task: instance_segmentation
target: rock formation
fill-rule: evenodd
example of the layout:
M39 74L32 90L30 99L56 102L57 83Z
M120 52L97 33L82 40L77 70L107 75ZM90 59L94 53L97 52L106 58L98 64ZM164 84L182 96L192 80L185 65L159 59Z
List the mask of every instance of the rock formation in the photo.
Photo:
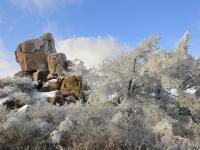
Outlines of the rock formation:
M48 69L47 56L52 53L56 53L54 40L52 34L48 33L46 34L45 34L39 38L34 39L30 40L27 40L18 45L16 51L15 50L16 61L20 64L22 72L23 71L32 71L43 70Z
M65 76L65 75L67 71L68 64L67 59L64 53L55 53L48 55L47 62L48 60L48 66L50 73L50 75L55 76L53 75L60 76Z
M18 45L15 52L16 60L21 66L21 71L15 74L15 76L20 77L29 77L33 79L31 80L37 81L41 85L37 87L41 92L60 91L56 95L48 97L47 101L53 104L57 103L62 104L64 100L73 99L78 100L80 97L82 81L80 76L68 75L70 70L70 61L66 57L64 53L57 53L55 48L55 44L53 36L51 33L46 33L40 37L35 39L25 41Z

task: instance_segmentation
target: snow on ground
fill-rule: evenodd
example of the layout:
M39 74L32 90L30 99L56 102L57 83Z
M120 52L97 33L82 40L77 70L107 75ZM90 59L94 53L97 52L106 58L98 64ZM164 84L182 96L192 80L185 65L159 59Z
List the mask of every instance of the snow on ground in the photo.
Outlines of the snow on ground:
M26 104L27 105L25 105L17 110L17 112L26 112L29 108L30 106Z
M46 92L34 92L32 97L34 100L35 101L46 102L48 97L55 97L56 95L59 91L57 89L56 91Z
M116 93L111 94L109 95L109 99L113 99L117 97L119 95Z
M185 92L189 94L193 94L198 90L193 87L192 88L186 89L186 91Z
M178 90L175 88L170 88L172 89L167 89L165 90L169 92L171 96L178 96L179 94L178 95Z
M47 82L57 82L57 79L52 79Z
M171 96L178 96L179 94L178 95L178 90L176 88L173 88L169 89L165 89L166 91L170 93ZM193 88L189 88L185 90L185 93L190 94L195 94L197 91L198 90L194 88L196 87L191 87Z
M58 92L58 90L54 91L48 92L40 92L40 96L43 97L47 98L50 97L55 97Z

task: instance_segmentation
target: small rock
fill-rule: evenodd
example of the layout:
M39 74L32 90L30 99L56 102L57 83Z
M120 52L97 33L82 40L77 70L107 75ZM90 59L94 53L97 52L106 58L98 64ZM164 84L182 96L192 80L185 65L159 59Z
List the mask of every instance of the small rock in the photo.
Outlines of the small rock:
M47 87L49 91L60 90L61 85L63 80L62 78L56 78L58 79L53 79L48 81L47 83Z

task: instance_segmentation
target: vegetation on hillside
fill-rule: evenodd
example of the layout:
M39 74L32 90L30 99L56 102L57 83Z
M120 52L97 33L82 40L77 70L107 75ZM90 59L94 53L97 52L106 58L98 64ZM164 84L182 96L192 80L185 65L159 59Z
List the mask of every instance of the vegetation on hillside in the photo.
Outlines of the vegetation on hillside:
M36 83L27 78L5 78L0 80L0 149L11 150L21 149L32 150L46 149L51 150L63 148L73 150L144 150L161 150L165 149L170 150L183 150L187 149L196 150L200 149L200 59L194 58L188 54L188 42L190 33L186 32L183 36L177 43L173 51L168 52L161 49L157 44L159 40L159 35L154 35L145 40L131 51L124 51L119 56L105 60L99 71L94 68L87 69L82 61L80 61L74 65L75 70L74 74L82 75L83 79L82 95L83 99L76 103L66 104L60 106L49 104L35 87Z

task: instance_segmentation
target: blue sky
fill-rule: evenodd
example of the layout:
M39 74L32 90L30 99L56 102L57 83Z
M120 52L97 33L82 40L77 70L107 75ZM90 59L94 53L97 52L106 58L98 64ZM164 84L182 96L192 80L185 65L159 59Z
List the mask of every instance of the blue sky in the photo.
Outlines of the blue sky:
M47 31L53 32L57 40L76 39L84 38L89 39L96 39L100 37L100 42L109 39L117 45L122 45L135 46L137 43L153 34L161 34L161 39L159 43L160 47L167 49L172 49L177 41L183 34L186 31L190 31L191 35L189 53L193 55L200 55L200 1L196 0L0 0L0 40L1 46L9 52L13 52L18 43L30 38L37 37ZM81 39L82 42L86 39Z

